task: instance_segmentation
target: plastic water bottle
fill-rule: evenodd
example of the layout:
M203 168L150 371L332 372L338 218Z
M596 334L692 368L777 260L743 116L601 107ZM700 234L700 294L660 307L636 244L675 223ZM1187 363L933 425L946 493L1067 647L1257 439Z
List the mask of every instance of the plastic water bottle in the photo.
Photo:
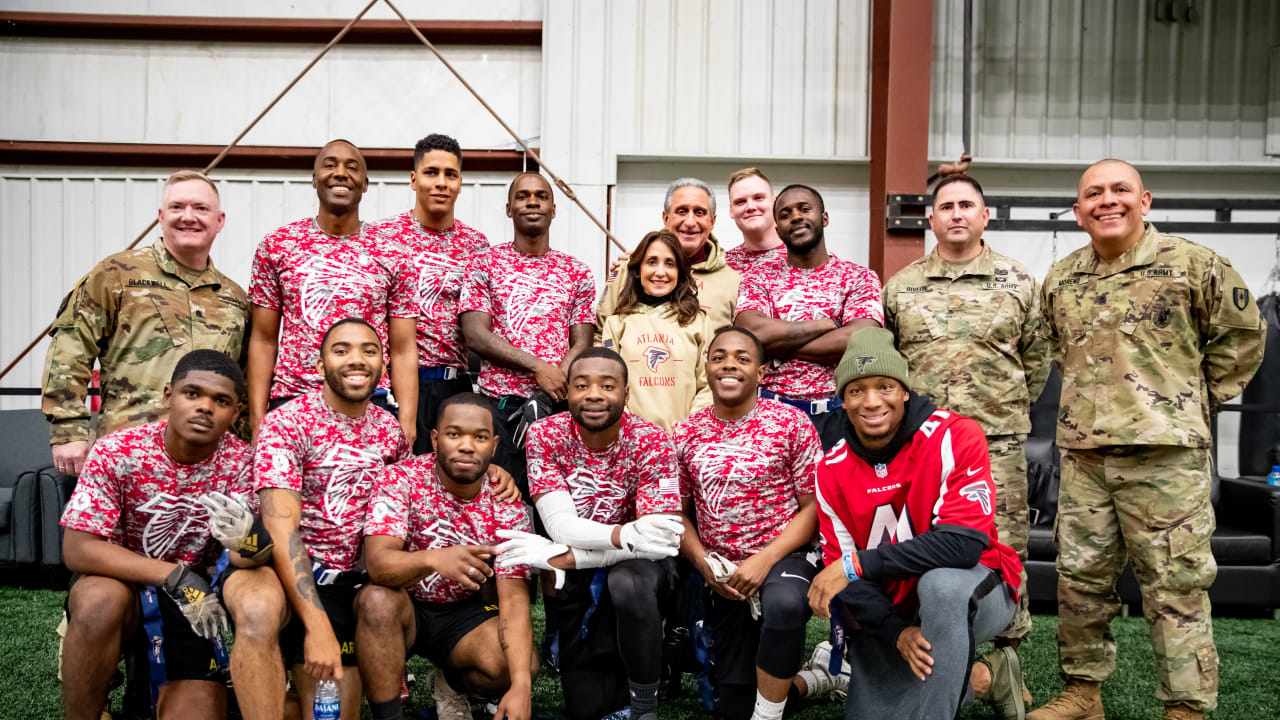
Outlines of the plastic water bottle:
M1280 486L1280 465L1272 466L1271 471L1267 478L1267 484L1271 486Z
M316 686L313 713L314 720L340 720L340 697L337 683L333 680L321 680Z

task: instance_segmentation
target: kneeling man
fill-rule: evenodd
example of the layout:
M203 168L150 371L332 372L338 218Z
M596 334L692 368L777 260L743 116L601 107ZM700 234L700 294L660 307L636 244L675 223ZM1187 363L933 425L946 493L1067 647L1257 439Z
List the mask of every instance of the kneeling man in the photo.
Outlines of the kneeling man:
M1001 647L972 663L974 645L991 639L1008 625L1016 609L1021 564L1014 550L999 542L994 522L995 488L983 430L971 419L933 406L925 397L909 392L907 362L893 347L893 335L887 330L874 328L855 331L835 372L845 414L844 435L819 465L817 487L820 529L826 567L815 579L808 598L815 614L834 617L845 628L851 673L845 717L953 718L972 692L995 705L1001 718L1025 717L1019 660L1010 647Z
M497 498L498 485L485 476L497 444L491 402L481 394L463 393L449 397L441 404L435 429L429 432L435 452L415 457L385 469L371 497L369 521L365 528L365 558L372 585L366 588L357 601L360 620L356 634L361 673L374 720L392 720L402 717L399 696L401 675L407 654L426 656L436 666L435 693L440 720L468 720L471 716L465 697L440 686L446 684L481 695L501 697L494 717L521 720L531 717L531 686L535 665L529 609L528 566L518 564L496 570L497 607L485 602L479 590L494 574L488 563L500 541L498 530L531 531L531 519L521 502Z
M221 547L212 535L201 498L212 492L250 502L250 449L227 431L239 414L246 383L236 362L214 350L195 350L180 359L163 394L169 419L107 434L93 446L62 518L66 565L74 574L66 603L69 622L63 651L63 700L65 717L98 720L122 650L136 650L149 661L153 703L159 718L222 718L226 711L224 676L226 658L221 636L227 616L210 586L210 573ZM236 555L234 562L252 564Z

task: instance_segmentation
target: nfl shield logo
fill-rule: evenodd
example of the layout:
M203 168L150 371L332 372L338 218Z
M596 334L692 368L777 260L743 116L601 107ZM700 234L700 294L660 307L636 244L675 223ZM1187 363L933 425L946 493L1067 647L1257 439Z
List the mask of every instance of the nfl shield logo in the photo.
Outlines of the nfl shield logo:
M879 463L874 466L874 469L877 477L882 479L887 476L887 465L883 463Z
M1233 288L1232 298L1235 305L1239 310L1243 311L1249 304L1249 292L1246 288L1240 287Z

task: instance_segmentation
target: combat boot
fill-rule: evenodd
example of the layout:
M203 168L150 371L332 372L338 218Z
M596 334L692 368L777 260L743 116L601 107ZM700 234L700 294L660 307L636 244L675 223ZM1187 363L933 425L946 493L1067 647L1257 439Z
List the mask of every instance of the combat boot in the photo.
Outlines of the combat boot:
M1184 703L1170 703L1165 705L1162 720L1202 720L1204 716L1204 712L1192 708Z
M1047 704L1027 715L1027 720L1105 720L1099 682L1091 682L1071 678L1062 692Z

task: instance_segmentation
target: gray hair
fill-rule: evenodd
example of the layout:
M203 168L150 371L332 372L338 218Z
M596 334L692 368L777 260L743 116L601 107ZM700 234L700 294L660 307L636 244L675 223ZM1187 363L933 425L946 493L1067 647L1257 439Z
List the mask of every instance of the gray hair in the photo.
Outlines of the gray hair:
M703 190L709 198L710 212L713 216L716 211L716 199L715 194L711 186L704 181L700 179L692 177L685 177L677 179L670 183L666 191L664 199L664 212L669 212L671 207L671 202L674 192L684 187L695 187Z

